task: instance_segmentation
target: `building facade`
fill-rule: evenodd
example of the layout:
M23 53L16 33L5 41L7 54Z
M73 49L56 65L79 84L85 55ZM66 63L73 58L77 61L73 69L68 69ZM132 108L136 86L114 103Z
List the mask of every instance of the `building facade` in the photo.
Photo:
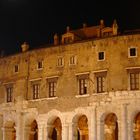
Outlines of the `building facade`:
M115 20L112 27L105 27L102 19L99 26L88 27L84 24L82 29L71 31L67 26L67 32L63 34L60 40L57 34L54 35L54 45L38 49L28 51L29 46L26 42L22 46L22 53L0 58L0 140L140 140L140 34L119 35L117 31L118 27Z

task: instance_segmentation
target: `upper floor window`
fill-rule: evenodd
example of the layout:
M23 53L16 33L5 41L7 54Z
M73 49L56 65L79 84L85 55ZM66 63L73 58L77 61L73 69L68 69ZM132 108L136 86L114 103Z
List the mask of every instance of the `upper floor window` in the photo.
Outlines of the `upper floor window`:
M104 52L99 52L98 55L98 60L104 60L105 58Z
M137 57L137 49L135 47L131 47L130 49L129 47L129 57Z
M70 59L69 64L71 65L75 65L76 63L76 57L75 56L71 56Z
M139 90L139 72L132 72L134 73L130 73L130 89L133 90Z
M38 61L37 64L37 69L39 70L43 68L43 61Z
M88 83L89 75L87 74L81 74L83 75L78 75L77 78L78 78L79 90L79 94L82 95L89 93L88 92Z
M140 88L140 67L130 67L126 68L128 75L128 89L131 90L139 90Z
M52 82L49 82L49 97L55 97L56 95L56 81Z
M15 65L14 67L14 71L16 74L19 70L19 65Z
M58 77L51 77L53 78L49 78L47 79L48 89L48 96L51 97L56 97L56 89Z
M35 83L32 85L33 93L33 99L38 99L39 97L40 88L40 84L39 83Z
M6 101L8 102L12 102L13 94L13 86L7 86L6 89Z
M96 77L97 81L97 91L98 93L105 92L105 77L103 76L98 76Z
M64 61L63 57L58 57L57 62L57 66L63 66L64 65Z
M96 91L97 93L101 93L106 91L106 79L107 71L103 71L105 72L99 72L95 73L95 77L96 87Z

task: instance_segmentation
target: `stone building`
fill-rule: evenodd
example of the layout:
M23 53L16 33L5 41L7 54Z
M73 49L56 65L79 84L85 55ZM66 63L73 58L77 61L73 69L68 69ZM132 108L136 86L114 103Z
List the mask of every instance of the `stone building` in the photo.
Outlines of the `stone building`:
M140 34L118 34L118 26L116 20L111 27L105 27L103 19L98 26L87 27L84 23L83 28L76 30L71 30L68 26L66 33L59 38L57 34L54 35L54 44L52 45L33 50L29 50L29 46L26 42L22 46L22 53L0 58L0 136L0 140L140 140Z

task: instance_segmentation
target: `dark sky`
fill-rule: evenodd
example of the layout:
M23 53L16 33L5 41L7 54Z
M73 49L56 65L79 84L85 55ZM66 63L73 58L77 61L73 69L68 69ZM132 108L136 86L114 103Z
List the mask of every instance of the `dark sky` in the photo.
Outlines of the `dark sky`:
M92 1L86 0L62 0L64 1L58 0L0 0L0 19L1 17L0 24L0 49L4 49L7 54L16 52L21 51L20 46L24 41L28 42L30 44L31 48L35 48L41 45L51 43L50 39L52 39L55 32L56 33L60 34L66 31L66 26L69 25L71 29L81 28L83 23L87 23L87 26L95 25L99 24L99 19L104 19L106 25L111 26L114 18L116 19L121 30L128 29L133 29L140 28L140 0L114 0L110 1L104 0L90 0Z

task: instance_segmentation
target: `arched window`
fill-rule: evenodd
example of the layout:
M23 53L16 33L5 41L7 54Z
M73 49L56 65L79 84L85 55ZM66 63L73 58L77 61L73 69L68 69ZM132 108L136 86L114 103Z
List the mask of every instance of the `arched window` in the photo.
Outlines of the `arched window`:
M88 124L88 120L86 116L87 115L76 115L73 119L73 134L72 135L73 139L78 140L89 140L89 135Z
M34 120L31 124L31 130L29 138L29 140L38 140L38 126L36 120Z
M105 140L118 140L118 127L117 118L115 114L113 113L111 113L107 115L104 121L104 136Z
M62 126L61 121L59 117L55 117L57 118L53 119L53 121L49 122L48 125L48 131L47 129L48 133L48 138L52 140L62 140Z

